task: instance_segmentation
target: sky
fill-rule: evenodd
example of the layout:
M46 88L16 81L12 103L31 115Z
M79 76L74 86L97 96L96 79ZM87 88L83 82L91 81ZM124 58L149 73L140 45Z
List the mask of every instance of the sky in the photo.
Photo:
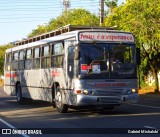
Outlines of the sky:
M0 45L8 44L8 43L24 39L22 38L27 38L27 35L32 32L32 30L36 29L38 25L44 25L48 23L52 18L55 18L61 14L64 10L63 0L5 0L1 0L0 3ZM100 7L99 6L99 1L101 0L68 0L70 1L70 5L69 9L82 8L88 10L92 13L99 15L99 11ZM118 3L120 4L126 0L119 0Z

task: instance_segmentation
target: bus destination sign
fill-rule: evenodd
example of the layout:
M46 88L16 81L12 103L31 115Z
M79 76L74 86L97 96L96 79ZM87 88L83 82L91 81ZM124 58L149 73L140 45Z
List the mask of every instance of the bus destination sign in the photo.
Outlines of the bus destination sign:
M103 41L118 42L134 42L134 38L132 34L128 33L124 33L112 32L83 32L79 33L79 40L82 41Z

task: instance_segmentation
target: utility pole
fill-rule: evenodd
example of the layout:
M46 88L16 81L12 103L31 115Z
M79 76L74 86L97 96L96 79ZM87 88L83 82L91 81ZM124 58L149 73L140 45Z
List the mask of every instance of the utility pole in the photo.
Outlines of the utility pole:
M101 27L104 23L104 0L100 0L100 25Z
M68 0L63 0L63 4L65 8L65 12L67 13L70 6L70 1Z

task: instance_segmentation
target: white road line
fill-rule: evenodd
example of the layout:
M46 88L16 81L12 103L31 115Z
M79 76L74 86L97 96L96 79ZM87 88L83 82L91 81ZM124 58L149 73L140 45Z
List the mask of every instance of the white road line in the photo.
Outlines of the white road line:
M128 105L133 105L145 107L153 108L160 109L160 107L150 106L137 104L130 104Z
M0 122L4 123L6 125L11 128L16 129L17 129L17 128L13 126L4 120L0 118ZM31 136L20 134L17 135L22 135L24 137L29 137Z
M144 126L144 127L149 129L160 130L160 129L158 129L154 127L148 126Z

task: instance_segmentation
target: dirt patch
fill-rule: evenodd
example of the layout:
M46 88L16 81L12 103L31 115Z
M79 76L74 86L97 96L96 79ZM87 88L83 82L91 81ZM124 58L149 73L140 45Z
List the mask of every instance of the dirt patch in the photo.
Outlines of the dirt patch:
M0 97L6 97L7 95L4 91L3 86L0 86Z
M144 88L140 89L138 93L141 94L154 93L154 88Z
M3 86L4 85L4 81L2 80L0 80L0 86Z
M159 93L155 93L154 90L155 89L154 86L149 87L151 86L148 86L141 88L138 93L141 94L160 94L160 91Z

